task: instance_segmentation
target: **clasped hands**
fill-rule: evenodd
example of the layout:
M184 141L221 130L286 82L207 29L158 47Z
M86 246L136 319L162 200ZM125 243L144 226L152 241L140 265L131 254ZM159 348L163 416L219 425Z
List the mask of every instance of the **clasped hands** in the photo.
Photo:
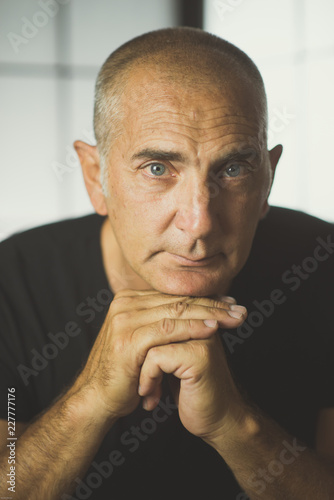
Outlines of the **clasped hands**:
M215 436L227 432L242 409L242 399L235 385L227 364L223 346L217 334L218 328L236 328L245 320L247 312L244 307L236 305L234 299L227 297L222 297L218 300L201 297L187 297L162 294L153 290L145 291L124 290L115 295L86 365L79 378L79 382L82 386L94 388L94 393L98 393L100 401L99 410L104 413L106 418L113 420L130 413L139 405L141 397L144 409L153 410L157 405L161 395L161 382L164 373L171 374L174 382L172 388L175 401L177 403L180 420L188 431L214 445Z

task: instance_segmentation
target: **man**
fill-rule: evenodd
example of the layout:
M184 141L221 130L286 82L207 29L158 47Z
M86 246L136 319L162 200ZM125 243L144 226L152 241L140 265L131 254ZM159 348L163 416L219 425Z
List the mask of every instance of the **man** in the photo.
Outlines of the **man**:
M280 499L334 499L333 329L332 325L333 225L303 214L281 209L269 209L267 201L282 147L266 151L266 98L261 76L252 61L236 47L202 31L183 28L160 30L136 38L115 51L104 64L98 76L94 117L97 147L78 141L74 144L82 165L86 187L97 215L61 222L15 235L2 244L1 312L2 439L1 496L7 496L11 485L17 499L154 498ZM8 432L6 390L15 404L15 439Z

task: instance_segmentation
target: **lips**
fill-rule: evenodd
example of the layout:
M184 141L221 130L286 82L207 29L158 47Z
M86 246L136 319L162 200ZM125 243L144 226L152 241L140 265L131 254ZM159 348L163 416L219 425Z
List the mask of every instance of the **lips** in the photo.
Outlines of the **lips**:
M216 254L212 256L207 256L195 259L193 258L182 256L177 254L169 253L169 255L183 266L192 267L201 267L210 265L214 263L219 258L220 254Z

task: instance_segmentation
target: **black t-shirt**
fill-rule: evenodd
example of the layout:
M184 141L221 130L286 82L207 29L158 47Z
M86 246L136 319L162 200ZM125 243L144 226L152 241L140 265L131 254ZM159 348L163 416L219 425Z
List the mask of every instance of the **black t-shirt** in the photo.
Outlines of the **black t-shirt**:
M319 409L334 406L334 332L332 312L334 301L334 230L333 225L302 213L279 208L272 208L267 216L259 225L250 256L244 268L236 278L229 293L248 309L248 319L239 329L220 332L230 367L236 381L244 395L290 434L310 446L314 447L316 420ZM16 420L27 422L49 406L56 397L68 387L83 366L101 326L113 296L104 271L100 243L100 230L104 218L94 214L77 219L63 221L16 234L0 244L0 418L7 419L7 388L16 387ZM133 497L158 498L198 498L242 500L246 498L222 458L200 439L190 434L181 424L166 381L161 402L155 411L147 412L140 407L130 415L119 420L107 435L83 481L78 480L77 492L61 499L129 499Z

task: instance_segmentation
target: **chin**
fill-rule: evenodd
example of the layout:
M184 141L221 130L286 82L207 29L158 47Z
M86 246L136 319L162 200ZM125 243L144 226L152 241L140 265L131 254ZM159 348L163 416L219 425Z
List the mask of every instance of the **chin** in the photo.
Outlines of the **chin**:
M204 297L213 296L217 294L225 294L228 290L228 286L223 278L214 277L209 275L201 274L197 272L176 272L172 273L162 273L156 278L151 281L151 284L154 289L162 293L173 295L178 295Z

